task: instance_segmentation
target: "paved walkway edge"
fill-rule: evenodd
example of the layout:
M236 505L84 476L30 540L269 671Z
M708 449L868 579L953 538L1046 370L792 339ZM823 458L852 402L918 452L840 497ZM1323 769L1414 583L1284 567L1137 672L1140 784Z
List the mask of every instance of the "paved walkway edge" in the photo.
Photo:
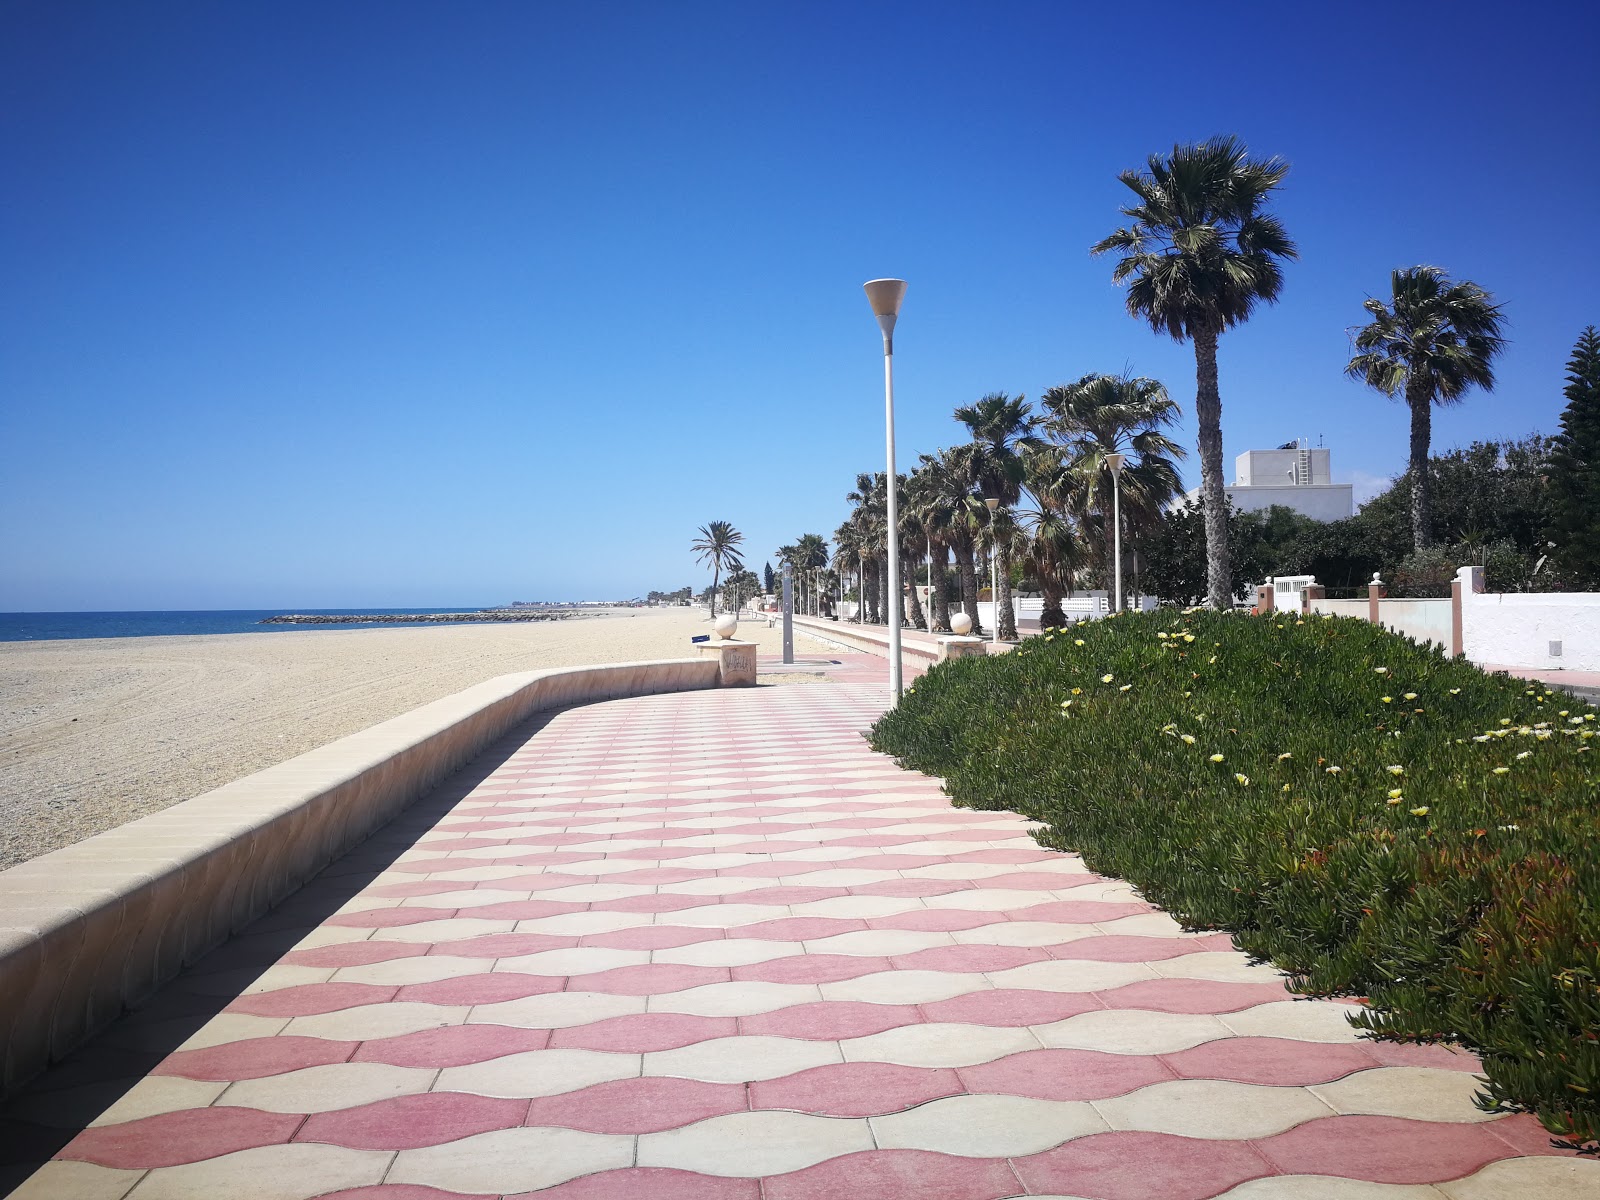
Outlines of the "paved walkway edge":
M517 724L540 711L612 699L717 687L716 661L670 660L505 674L136 821L0 873L0 1095L8 1095L221 941L290 895L336 857L363 840Z

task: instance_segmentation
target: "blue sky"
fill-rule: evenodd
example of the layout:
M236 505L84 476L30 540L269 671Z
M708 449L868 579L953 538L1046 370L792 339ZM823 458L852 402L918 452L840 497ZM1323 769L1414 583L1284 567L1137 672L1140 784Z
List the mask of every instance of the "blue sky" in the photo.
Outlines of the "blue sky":
M1132 320L1090 244L1119 224L1117 173L1174 144L1228 131L1293 165L1277 209L1301 248L1280 303L1222 339L1225 456L1303 436L1332 446L1335 476L1366 491L1404 464L1404 409L1342 378L1350 328L1395 266L1429 262L1481 283L1505 303L1511 340L1496 390L1436 416L1435 447L1556 429L1564 362L1582 326L1600 322L1594 44L1600 12L1593 4L1144 5L876 3L104 3L10 0L0 6L0 146L9 176L0 210L1 609L403 606L628 595L708 581L686 549L698 525L725 518L744 531L754 566L803 531L832 532L856 472L883 466L880 342L859 284L881 274L910 281L896 345L900 462L959 439L950 411L994 389L1030 395L1094 369L1156 375L1192 411L1193 353Z

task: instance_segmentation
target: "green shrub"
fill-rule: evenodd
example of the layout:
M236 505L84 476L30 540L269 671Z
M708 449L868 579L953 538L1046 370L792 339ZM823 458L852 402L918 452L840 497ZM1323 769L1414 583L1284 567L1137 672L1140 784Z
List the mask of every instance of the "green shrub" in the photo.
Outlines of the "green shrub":
M1531 1111L1568 1145L1600 1150L1600 740L1596 710L1562 692L1483 672L1361 620L1166 612L1119 617L1030 639L1010 655L954 661L933 670L872 730L873 745L912 767L941 777L958 804L1015 810L1048 823L1042 843L1080 852L1094 871L1130 880L1186 925L1230 930L1243 950L1281 966L1301 994L1364 996L1371 1002L1352 1019L1375 1036L1410 1041L1459 1041L1482 1055L1488 1080L1479 1104L1497 1111Z

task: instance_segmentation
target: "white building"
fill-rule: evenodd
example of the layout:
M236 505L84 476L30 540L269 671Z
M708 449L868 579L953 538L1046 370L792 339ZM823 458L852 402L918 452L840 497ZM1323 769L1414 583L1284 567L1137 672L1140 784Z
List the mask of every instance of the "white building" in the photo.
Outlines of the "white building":
M1333 521L1353 516L1353 484L1333 483L1331 477L1331 451L1325 448L1281 448L1247 451L1236 458L1236 481L1224 489L1232 502L1240 511L1259 511L1278 504L1320 521ZM1185 496L1187 502L1198 502L1201 489L1195 488Z

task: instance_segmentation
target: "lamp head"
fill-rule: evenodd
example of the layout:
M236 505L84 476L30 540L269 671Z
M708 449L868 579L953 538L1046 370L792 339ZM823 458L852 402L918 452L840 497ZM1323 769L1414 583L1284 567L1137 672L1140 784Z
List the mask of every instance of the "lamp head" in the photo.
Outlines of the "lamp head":
M997 510L1001 502L1000 497L996 496L987 496L983 498L985 504L991 513Z
M886 351L892 353L892 335L907 285L903 279L874 279L863 285L870 305L879 324L885 341Z
M1113 453L1106 456L1106 461L1109 468L1114 476L1119 476L1126 462L1126 456L1120 453Z

